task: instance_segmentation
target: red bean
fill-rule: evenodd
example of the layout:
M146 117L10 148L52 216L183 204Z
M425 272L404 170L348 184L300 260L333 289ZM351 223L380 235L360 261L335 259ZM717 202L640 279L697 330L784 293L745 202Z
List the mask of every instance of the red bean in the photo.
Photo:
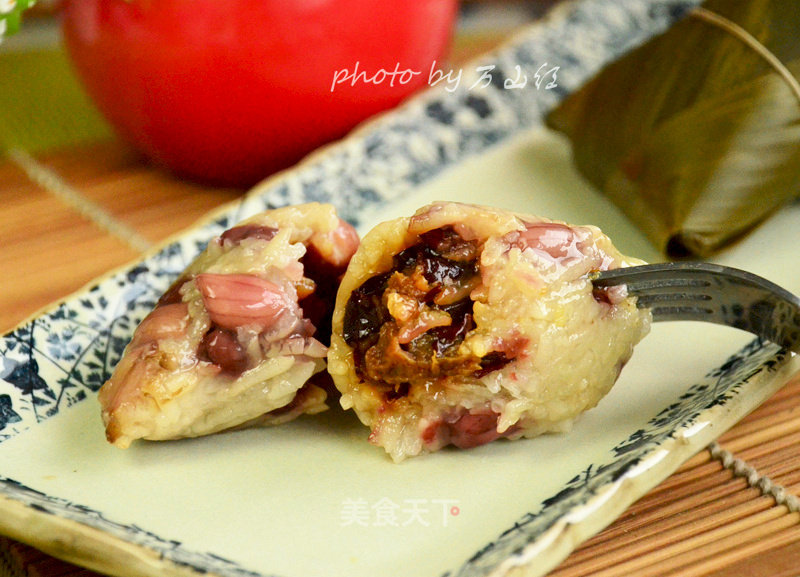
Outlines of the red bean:
M212 362L221 367L223 371L237 375L247 369L248 359L245 351L232 332L218 328L214 328L205 336L201 344L200 351L200 356L204 355Z
M268 226L253 224L247 224L234 227L224 232L220 237L220 241L229 241L236 244L247 238L257 238L263 240L271 240L277 234L278 229Z

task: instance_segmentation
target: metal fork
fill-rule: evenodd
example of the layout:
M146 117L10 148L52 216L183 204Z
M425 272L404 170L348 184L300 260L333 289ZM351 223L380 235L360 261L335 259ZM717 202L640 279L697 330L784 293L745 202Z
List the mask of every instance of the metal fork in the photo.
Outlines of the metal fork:
M800 352L800 298L779 286L757 275L734 268L703 262L686 262L643 265L598 272L590 277L596 289L625 285L628 295L637 297L637 307L651 309L654 321L694 320L720 324L747 331L793 352Z

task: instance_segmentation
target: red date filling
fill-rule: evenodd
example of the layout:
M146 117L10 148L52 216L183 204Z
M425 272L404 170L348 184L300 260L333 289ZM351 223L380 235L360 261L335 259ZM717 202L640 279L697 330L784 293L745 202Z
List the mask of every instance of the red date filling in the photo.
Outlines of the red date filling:
M340 280L346 269L346 263L340 266L335 265L325 259L313 245L308 245L306 254L300 259L304 269L304 276L313 281L313 292L306 294L298 294L298 303L303 312L304 318L308 319L316 329L315 338L326 346L330 346L331 328L333 311Z
M473 317L473 303L468 294L481 282L478 267L479 246L476 241L466 241L449 226L420 235L419 242L395 255L392 270L369 279L353 292L346 306L343 336L354 352L355 369L360 377L384 389L384 395L389 400L407 395L410 387L450 376L471 376L478 377L500 368L510 361L503 353L493 352L482 358L458 350L468 332L475 328Z

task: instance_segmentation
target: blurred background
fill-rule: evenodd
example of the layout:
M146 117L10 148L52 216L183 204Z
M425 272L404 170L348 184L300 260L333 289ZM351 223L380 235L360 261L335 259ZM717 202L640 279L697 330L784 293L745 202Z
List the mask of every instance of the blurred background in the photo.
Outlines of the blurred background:
M20 31L0 41L0 151L18 147L33 153L114 138L113 131L89 99L77 78L64 48L60 18L60 0L40 0L25 12ZM519 28L543 15L555 0L461 0L455 31L446 55L453 62L462 63L492 48Z
M120 138L86 93L64 46L61 19L63 7L58 0L41 0L24 13L20 30L0 42L0 241L0 275L4 280L0 296L0 330L8 330L46 305L74 291L97 276L133 260L170 235L178 233L212 209L241 195L250 185L222 186L186 179L160 167ZM546 0L464 0L457 4L458 13L444 53L442 66L458 67L496 46L546 12L553 2Z

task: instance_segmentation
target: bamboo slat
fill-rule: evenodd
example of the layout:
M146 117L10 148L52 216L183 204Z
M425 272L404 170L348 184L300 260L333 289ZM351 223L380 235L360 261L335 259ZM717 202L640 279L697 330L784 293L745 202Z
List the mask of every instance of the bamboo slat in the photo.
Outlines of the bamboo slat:
M630 545L622 551L594 555L574 564L565 564L552 573L550 577L619 577L633 575L637 577L661 577L672 574L701 576L710 569L717 569L751 555L769 551L772 547L784 544L792 539L800 539L800 515L787 513L783 508L772 507L756 514L729 522L723 519L716 520L721 524L705 522L697 532L670 532ZM746 556L740 550L744 542L751 546Z
M778 399L775 399L775 403L770 403L769 412L751 414L744 420L740 422L736 428L731 430L722 437L720 441L728 444L740 438L746 438L754 432L764 428L765 423L779 425L800 418L800 407L797 406L796 398L789 396Z
M75 290L106 271L135 257L136 253L119 240L101 232L75 212L29 182L22 181L19 169L6 162L0 170L0 182L10 182L11 186L3 186L4 209L0 214L0 276L3 288L0 292L0 330L8 329L41 307Z
M182 180L151 164L128 147L115 140L83 145L41 157L42 164L51 169L65 181L73 184L86 200L99 206L114 218L137 231L153 242L157 242L190 226L211 210L229 201L239 198L246 191L242 189L214 188ZM88 164L82 159L88 156L93 158L92 164Z
M762 426L752 432L748 435L729 440L724 438L720 442L730 451L737 452L760 447L764 450L769 450L763 448L768 444L779 443L788 436L800 433L800 415L797 416L784 422L774 422L768 419L764 419Z
M728 577L734 575L738 577L797 577L800 566L800 542L792 538L787 544L774 547L768 555L761 555L753 557L747 556L741 560L731 564L721 570L712 570L703 577ZM743 552L748 547L744 546Z

